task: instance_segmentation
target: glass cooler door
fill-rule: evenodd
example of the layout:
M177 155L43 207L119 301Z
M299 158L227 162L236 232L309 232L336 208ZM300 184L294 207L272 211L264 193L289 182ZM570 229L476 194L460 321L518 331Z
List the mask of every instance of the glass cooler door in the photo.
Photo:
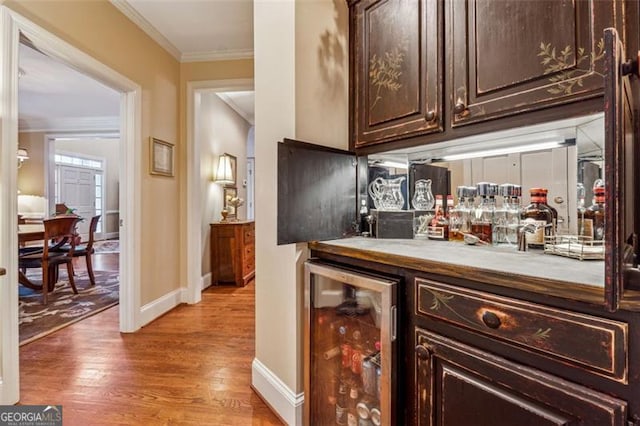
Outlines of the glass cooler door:
M393 411L391 396L392 390L394 340L396 336L396 281L371 276L308 260L305 265L305 312L305 425L351 425L355 426L376 425L390 425Z

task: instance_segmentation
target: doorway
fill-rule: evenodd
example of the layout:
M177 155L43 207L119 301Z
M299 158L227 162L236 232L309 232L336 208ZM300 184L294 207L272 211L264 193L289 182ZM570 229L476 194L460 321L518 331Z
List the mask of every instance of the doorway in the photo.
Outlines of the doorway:
M119 130L122 140L120 152L121 164L120 210L121 255L120 268L120 331L133 332L139 328L140 306L140 246L135 242L140 240L141 219L140 215L141 125L141 87L137 84L33 23L5 6L0 6L1 61L0 106L2 121L0 132L0 197L2 201L0 211L0 240L6 242L0 246L0 263L7 273L0 280L9 283L18 283L17 192L17 165L16 160L18 133L18 99L17 92L19 73L18 47L21 37L28 39L38 50L99 81L120 93L120 119ZM14 404L19 400L18 285L1 285L0 290L0 360L0 404Z
M198 303L201 299L201 293L204 285L202 273L203 245L202 239L203 233L203 216L201 196L203 189L204 176L212 176L202 167L200 159L203 151L204 141L197 131L198 109L201 94L205 92L220 93L238 91L252 91L254 86L253 79L232 79L226 80L191 82L187 83L187 164L191 165L187 174L187 203L190 207L188 214L186 235L188 282L187 303Z

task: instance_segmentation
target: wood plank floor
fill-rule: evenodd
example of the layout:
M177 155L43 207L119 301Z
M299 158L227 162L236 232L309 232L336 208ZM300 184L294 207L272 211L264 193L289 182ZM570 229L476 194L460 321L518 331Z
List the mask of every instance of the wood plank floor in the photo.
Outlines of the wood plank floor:
M202 302L193 306L181 305L134 334L119 334L118 329L118 307L112 308L20 348L21 404L62 404L64 425L281 425L281 421L250 388L252 360L254 356L254 282L244 288L216 287L204 291ZM96 270L114 265L102 254L95 254Z

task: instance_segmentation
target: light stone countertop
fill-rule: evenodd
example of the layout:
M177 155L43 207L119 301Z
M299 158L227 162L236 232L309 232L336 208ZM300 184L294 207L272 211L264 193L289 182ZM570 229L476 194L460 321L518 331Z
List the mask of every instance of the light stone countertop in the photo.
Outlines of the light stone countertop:
M515 247L474 246L469 245L459 242L400 239L381 239L356 237L318 242L336 247L368 251L445 264L462 266L523 276L527 276L563 282L567 282L597 287L604 287L604 260L579 260L545 253L541 250L530 249L526 252L518 252Z

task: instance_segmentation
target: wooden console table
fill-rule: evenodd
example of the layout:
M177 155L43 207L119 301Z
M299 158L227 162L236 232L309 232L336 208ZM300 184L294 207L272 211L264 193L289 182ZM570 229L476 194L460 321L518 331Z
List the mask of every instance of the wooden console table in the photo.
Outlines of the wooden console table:
M234 284L238 286L245 286L255 276L255 264L254 221L228 221L226 222L218 222L210 224L211 232L211 242L210 247L212 275L212 285L227 284Z

